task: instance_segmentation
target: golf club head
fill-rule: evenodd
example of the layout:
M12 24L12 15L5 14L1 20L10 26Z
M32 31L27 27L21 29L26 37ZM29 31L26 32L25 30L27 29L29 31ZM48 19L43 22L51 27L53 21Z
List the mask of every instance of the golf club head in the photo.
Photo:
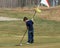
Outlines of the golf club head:
M22 46L22 44L19 45Z
M22 46L22 44L17 44L19 45L15 45L18 46Z

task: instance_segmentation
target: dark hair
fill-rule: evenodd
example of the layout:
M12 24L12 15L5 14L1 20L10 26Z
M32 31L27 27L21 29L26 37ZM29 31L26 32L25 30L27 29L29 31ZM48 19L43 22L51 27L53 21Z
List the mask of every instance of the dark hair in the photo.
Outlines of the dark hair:
M26 17L24 17L23 20L24 21L28 20L28 18Z

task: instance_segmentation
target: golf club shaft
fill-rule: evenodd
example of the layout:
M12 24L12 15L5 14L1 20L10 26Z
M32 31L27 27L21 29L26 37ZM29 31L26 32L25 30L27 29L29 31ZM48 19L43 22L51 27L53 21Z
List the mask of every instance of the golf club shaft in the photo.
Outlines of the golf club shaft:
M25 35L27 31L26 31L23 36L20 42L20 44L21 44Z

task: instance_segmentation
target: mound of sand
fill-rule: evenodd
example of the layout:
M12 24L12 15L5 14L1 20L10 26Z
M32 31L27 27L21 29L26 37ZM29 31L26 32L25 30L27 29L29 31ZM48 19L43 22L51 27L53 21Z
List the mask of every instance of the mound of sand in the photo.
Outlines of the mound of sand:
M60 6L57 6L57 7L45 8L40 9L42 10L42 13L39 14L39 17L45 19L51 20L60 21Z

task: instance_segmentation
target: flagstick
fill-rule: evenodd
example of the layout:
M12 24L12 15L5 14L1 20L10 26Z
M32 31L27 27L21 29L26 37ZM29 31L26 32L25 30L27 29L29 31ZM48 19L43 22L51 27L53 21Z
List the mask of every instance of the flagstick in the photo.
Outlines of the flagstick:
M35 10L33 17L32 16L32 21L34 21L34 18L36 14L36 12Z

